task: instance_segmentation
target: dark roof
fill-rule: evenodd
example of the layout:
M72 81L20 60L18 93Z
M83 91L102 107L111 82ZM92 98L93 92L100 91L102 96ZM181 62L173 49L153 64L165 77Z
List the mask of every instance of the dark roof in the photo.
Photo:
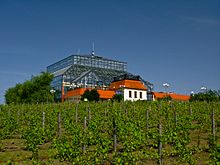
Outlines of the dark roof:
M152 91L153 89L153 84L147 81L146 81L143 79L138 75L134 75L130 73L127 72L126 74L120 75L116 77L114 77L114 83L115 81L128 80L138 80L143 82L146 87L147 87L149 91Z

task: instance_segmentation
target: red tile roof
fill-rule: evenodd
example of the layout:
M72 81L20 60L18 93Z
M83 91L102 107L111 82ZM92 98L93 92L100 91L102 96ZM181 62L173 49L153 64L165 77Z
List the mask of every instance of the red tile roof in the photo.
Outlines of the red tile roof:
M101 99L110 99L115 95L115 91L109 90L97 90L97 91L99 94Z
M121 81L112 82L110 86L110 89L116 90L123 87L123 88L138 89L143 90L147 90L147 89L141 81L137 80L119 80Z
M71 90L66 92L64 96L63 94L63 96L65 99L69 97L78 96L84 95L82 94L89 88L76 88L78 89Z
M191 96L185 95L184 95L173 93L164 93L156 92L152 92L153 96L154 94L155 99L159 99L163 98L167 96L169 96L174 100L189 101L190 97Z
M91 88L76 88L78 89L71 90L66 92L63 98L67 99L67 98L75 96L79 96L83 95L86 90L91 90ZM110 99L115 95L115 91L109 90L97 90L97 91L99 94L101 99Z

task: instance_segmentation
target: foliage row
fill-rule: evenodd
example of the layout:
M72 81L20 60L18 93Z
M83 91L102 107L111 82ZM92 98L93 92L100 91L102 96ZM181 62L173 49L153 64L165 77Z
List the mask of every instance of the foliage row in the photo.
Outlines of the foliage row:
M191 96L190 101L208 101L206 102L220 101L220 90L217 91L213 90L209 90L205 92L202 92L195 94Z
M42 72L41 75L32 77L31 80L28 80L21 84L20 83L18 84L14 87L10 88L6 91L5 98L6 104L10 104L15 103L13 104L30 103L34 103L49 102L53 101L53 95L51 95L50 90L50 84L53 78L54 77L50 74L45 72Z
M150 162L157 162L161 157L164 162L170 164L197 164L200 158L197 155L201 153L208 155L205 163L213 164L220 161L219 152L219 138L220 134L217 128L213 139L211 116L214 108L215 127L220 127L220 107L219 103L215 103L197 102L193 103L167 102L159 101L161 102L124 102L120 103L116 102L82 102L78 103L50 104L21 105L19 106L11 105L2 106L0 110L0 141L9 138L15 134L19 134L21 138L25 140L25 145L26 149L32 152L34 159L38 159L39 146L48 142L52 144L50 150L53 153L52 158L68 163L79 164L147 164ZM158 151L159 143L162 143L162 151L160 156ZM116 151L114 151L114 138L116 134ZM61 116L61 125L59 125L58 116ZM157 126L161 124L161 135ZM43 124L43 114L45 115Z

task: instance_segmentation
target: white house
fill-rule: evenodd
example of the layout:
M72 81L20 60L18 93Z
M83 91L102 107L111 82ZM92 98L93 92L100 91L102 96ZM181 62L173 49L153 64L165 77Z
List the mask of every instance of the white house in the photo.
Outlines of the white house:
M116 93L119 93L123 95L125 101L126 100L134 101L141 100L147 100L147 89L143 83L139 80L135 80L125 79L126 80L121 80L112 82L110 86L110 89L112 89L116 91Z

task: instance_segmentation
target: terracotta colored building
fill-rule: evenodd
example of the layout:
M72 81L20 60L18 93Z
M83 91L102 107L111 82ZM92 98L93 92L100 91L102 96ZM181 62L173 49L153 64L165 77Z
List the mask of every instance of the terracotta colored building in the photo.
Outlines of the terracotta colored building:
M63 101L67 100L72 101L79 101L86 89L97 89L101 99L110 99L116 94L122 94L125 100L135 101L138 100L156 100L164 97L168 95L174 100L189 101L190 96L183 95L172 93L165 93L153 92L153 84L143 79L139 76L127 72L127 63L122 61L113 60L101 57L96 55L93 50L92 53L88 55L72 55L54 63L48 66L47 69L48 72L54 75L53 81L51 83L51 88L55 90L56 92L54 96L55 99Z
M149 100L153 100L153 101L167 97L169 97L173 100L182 101L189 101L190 97L191 96L173 93L155 92L147 93L147 88L142 81L141 81L137 79L124 79L120 80L117 79L111 83L109 87L96 89L100 96L100 99L105 100L112 99L115 94L120 94L124 97L124 101L128 101L147 100L148 96L149 95L151 95L151 99L148 99ZM68 101L76 101L76 102L80 101L81 97L86 90L91 90L95 88L75 88L75 89L67 91L67 92L63 94L62 99Z
M63 100L68 101L73 101L77 102L80 101L81 97L84 93L86 90L90 90L93 88L77 88L66 92L63 96L63 98L62 96ZM115 91L111 90L98 89L97 92L99 93L100 97L100 99L106 100L110 99L115 95Z
M156 92L152 92L152 96L153 100L156 100L161 99L167 97L171 97L171 99L179 101L189 101L190 97L191 96L185 95L184 95L173 93L168 93Z
M64 101L70 94L73 99L77 99L86 88L94 88L98 89L109 88L110 84L114 81L117 76L119 79L123 78L138 77L140 81L142 81L145 85L149 91L153 91L153 84L149 82L144 80L140 77L128 72L127 69L127 63L122 61L114 60L105 58L101 56L97 56L93 50L92 53L87 55L72 55L63 59L52 64L47 67L47 72L51 73L54 77L51 83L51 88L56 91L54 96L56 100ZM102 92L104 91L100 90L100 96L104 98L108 98L113 93L109 91ZM69 92L70 89L78 89L73 92Z
M139 100L147 100L147 89L143 83L139 80L134 80L124 79L126 80L121 80L112 82L108 88L102 89L97 89L98 94L99 92L100 98L100 99L105 100L112 99L115 94L119 94L123 95L124 100L136 101ZM63 96L63 100L74 101L80 101L81 97L86 90L90 90L93 88L77 88L66 92Z

